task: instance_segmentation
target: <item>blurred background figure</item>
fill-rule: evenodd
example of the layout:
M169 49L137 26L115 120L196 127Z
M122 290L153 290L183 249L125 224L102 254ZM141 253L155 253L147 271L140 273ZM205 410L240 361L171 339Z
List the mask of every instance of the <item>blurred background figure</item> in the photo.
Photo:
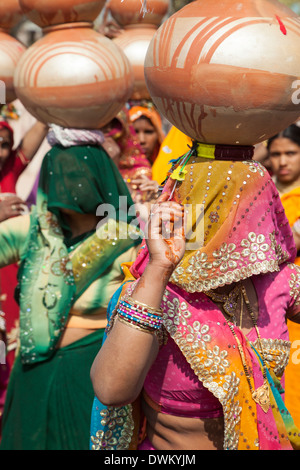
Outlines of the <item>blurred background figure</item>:
M140 188L138 184L134 183L134 180L151 181L152 177L151 165L141 147L138 137L130 120L126 105L111 122L101 129L105 138L103 145L109 155L115 162L122 176L128 187L134 202L144 202L152 199L152 194L147 191Z
M137 135L140 145L152 166L157 157L162 142L164 138L164 134L162 128L162 121L158 111L156 111L153 105L149 104L148 106L132 106L129 110L129 118Z
M151 158L155 159L158 150L163 136L160 117L158 113L154 110L150 110L145 106L140 106L134 105L132 108L128 102L114 119L103 128L101 129L105 139L102 145L118 167L121 174L128 187L138 215L141 226L143 229L144 222L147 218L151 204L156 200L158 193L159 185L152 177L152 167ZM147 126L145 130L143 126Z
M300 159L300 128L295 124L293 124L280 133L269 139L267 146L271 169L276 186L278 190L287 216L294 235L294 238L298 252L300 248ZM299 256L296 260L297 264L300 264Z
M267 144L268 158L274 181L277 188L287 217L292 230L297 250L297 257L294 264L300 265L300 163L300 129L298 125L293 124L270 139ZM286 370L286 401L287 407L293 416L295 423L300 427L300 359L297 353L299 347L300 333L300 325L293 322L287 321L290 336L290 340L292 344L290 360Z

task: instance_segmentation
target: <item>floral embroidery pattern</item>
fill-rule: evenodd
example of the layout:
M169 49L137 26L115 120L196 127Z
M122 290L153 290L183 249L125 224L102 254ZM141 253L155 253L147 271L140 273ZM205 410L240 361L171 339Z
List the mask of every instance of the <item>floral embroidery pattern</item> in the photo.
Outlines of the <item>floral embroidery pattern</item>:
M216 259L213 264L215 267L219 267L220 271L223 273L227 271L229 270L227 269L233 269L237 267L236 259L237 261L240 257L240 253L236 251L233 251L236 249L236 245L232 243L228 245L225 243L223 243L220 248L219 250L214 250L213 255Z
M265 241L265 236L262 234L257 235L253 232L249 232L248 239L243 239L241 242L241 246L245 248L243 250L240 254L244 257L248 257L250 262L255 262L258 260L262 261L266 259L265 253L271 248Z
M118 408L116 407L108 407L100 411L101 421L101 425L105 428L96 432L96 436L91 436L92 450L127 450L131 440L134 424L132 417L132 405Z
M300 266L288 264L288 266L292 267L296 272L297 273L291 272L291 273L289 281L290 291L290 295L295 301L295 306L296 306L300 305Z
M246 238L242 239L239 245L225 242L217 249L212 252L213 260L210 260L205 252L198 250L188 261L189 265L185 269L180 263L172 274L172 282L178 283L185 288L188 292L205 291L232 282L237 282L254 274L258 274L273 271L278 269L278 264L282 263L287 260L289 256L287 252L283 250L280 244L276 243L274 233L269 234L270 241L268 243L264 234L258 233L250 232Z
M242 163L249 166L249 171L250 171L254 173L258 172L260 175L261 176L263 177L266 172L266 170L259 162L253 161L249 160L251 161L243 161Z

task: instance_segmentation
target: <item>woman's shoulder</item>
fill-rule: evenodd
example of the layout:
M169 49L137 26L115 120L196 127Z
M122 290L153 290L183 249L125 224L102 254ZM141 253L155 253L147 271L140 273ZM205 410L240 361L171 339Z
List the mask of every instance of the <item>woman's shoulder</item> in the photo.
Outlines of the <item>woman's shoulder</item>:
M279 276L287 277L290 278L291 276L295 276L299 278L300 278L300 266L294 263L288 262L280 266Z

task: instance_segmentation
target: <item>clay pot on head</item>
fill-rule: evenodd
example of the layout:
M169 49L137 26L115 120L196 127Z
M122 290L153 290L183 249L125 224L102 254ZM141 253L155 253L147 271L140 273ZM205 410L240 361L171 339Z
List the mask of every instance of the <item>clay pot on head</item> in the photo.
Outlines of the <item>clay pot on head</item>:
M300 77L300 50L299 45L300 23L296 14L275 0L249 0L245 3L238 0L196 0L187 5L166 20L153 37L145 59L145 79L152 98L161 113L173 124L183 132L192 138L205 143L217 144L252 145L267 139L298 119L300 111L298 102L295 98Z
M134 76L134 84L131 99L135 100L146 99L150 99L150 95L146 85L144 74L144 63L146 54L151 40L156 31L156 27L152 25L130 25L125 28L113 41L121 48L129 60L131 64Z
M97 129L105 125L120 111L131 94L133 83L133 73L128 59L119 47L110 40L95 31L85 23L76 23L49 28L46 32L45 36L33 44L22 57L17 66L14 79L14 84L17 96L30 113L42 122L53 123L65 127Z
M8 31L20 21L22 17L22 13L21 8L19 2L19 0L6 0L1 2L0 3L0 28L5 30Z
M25 0L19 0L23 13L33 22L43 28L48 26L73 22L93 22L101 12L106 0Z
M1 98L1 104L7 103L11 102L16 99L16 96L13 84L13 80L14 74L17 64L22 56L26 49L19 41L14 38L4 31L0 31L0 80L4 83L0 83L1 88L0 92Z
M168 11L170 0L148 0L144 6L143 0L109 0L107 7L114 19L122 26L134 24L150 24L158 26L161 24L163 18Z

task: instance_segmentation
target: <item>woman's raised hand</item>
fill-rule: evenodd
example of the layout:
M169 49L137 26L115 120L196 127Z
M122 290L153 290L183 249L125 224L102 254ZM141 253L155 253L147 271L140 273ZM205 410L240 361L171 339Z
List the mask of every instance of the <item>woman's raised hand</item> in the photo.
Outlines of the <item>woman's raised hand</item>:
M145 236L150 258L150 263L166 269L172 272L181 260L184 254L186 243L185 241L184 210L183 206L174 201L169 201L169 193L163 193L152 207L149 219L145 228Z

